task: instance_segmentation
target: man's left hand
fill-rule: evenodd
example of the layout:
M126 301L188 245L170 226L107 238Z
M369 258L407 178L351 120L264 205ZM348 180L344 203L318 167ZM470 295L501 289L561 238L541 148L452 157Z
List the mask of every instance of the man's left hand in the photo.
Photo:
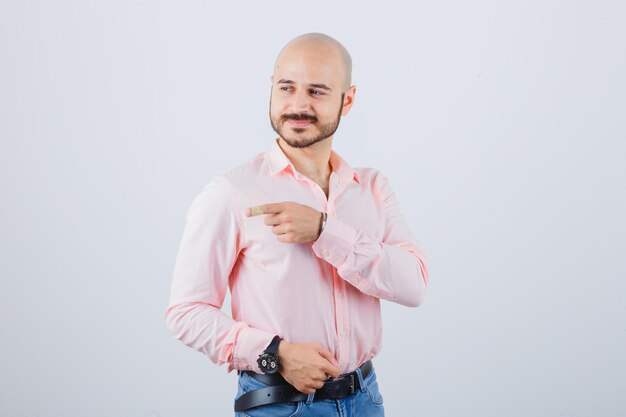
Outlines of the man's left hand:
M265 215L264 223L269 226L272 226L272 231L280 242L287 243L307 243L315 241L319 235L322 213L308 206L292 202L280 202L251 207L246 210L246 216L251 217L259 215Z

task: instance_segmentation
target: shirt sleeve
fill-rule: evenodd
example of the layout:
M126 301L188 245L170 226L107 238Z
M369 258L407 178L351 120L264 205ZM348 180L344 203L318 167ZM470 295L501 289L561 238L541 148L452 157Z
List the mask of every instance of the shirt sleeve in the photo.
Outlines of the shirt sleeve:
M186 222L175 265L169 303L164 315L167 327L173 336L188 346L206 355L217 365L228 363L228 373L234 369L259 370L256 360L261 352L269 345L275 334L257 329L244 322L236 321L221 311L228 286L229 277L236 262L243 243L243 233L241 227L241 214L239 210L234 209L228 182L221 176L209 183L194 200L187 214Z
M312 247L317 256L331 264L336 268L339 276L364 293L376 297L412 307L420 305L423 301L428 283L428 271L426 265L426 258L405 222L396 197L391 188L387 179L378 173L374 195L381 198L383 215L380 221L384 222L384 231L381 239L367 234L352 227L347 223L329 214L325 228Z

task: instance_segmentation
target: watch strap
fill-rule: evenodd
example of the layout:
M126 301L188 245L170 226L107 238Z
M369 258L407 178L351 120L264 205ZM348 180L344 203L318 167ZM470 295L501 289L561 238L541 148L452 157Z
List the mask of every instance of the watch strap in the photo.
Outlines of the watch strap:
M279 336L275 336L265 350L264 353L275 355L277 354L278 349L279 345L282 340Z

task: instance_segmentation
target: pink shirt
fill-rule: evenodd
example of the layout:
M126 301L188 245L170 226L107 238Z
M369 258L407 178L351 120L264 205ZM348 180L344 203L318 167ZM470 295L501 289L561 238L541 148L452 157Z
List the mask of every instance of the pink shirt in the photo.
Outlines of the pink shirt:
M332 151L329 197L311 180L297 172L278 144L274 143L271 149L209 183L193 202L189 211L174 271L169 305L165 313L167 325L173 335L187 345L205 354L216 364L228 363L228 372L234 369L260 371L255 361L276 334L291 343L318 343L330 350L338 361L342 372L350 372L375 355L381 350L381 325L380 298L408 306L418 306L424 298L428 280L424 256L404 221L396 198L385 176L371 168L352 168L336 153ZM263 204L290 200L328 213L326 226L316 242L305 244L282 243L278 241L261 216L245 217L246 208ZM227 288L231 291L231 317L221 311Z

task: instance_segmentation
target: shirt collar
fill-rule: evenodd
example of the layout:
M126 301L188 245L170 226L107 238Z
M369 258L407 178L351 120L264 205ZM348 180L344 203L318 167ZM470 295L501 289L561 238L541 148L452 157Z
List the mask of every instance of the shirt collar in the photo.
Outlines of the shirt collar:
M289 169L292 173L292 174L296 172L295 168L278 144L278 139L276 139L269 150L265 154L265 158L268 164L270 175L275 175L285 170ZM350 181L360 182L357 172L342 158L334 151L331 150L330 162L333 169L338 178L345 182Z

